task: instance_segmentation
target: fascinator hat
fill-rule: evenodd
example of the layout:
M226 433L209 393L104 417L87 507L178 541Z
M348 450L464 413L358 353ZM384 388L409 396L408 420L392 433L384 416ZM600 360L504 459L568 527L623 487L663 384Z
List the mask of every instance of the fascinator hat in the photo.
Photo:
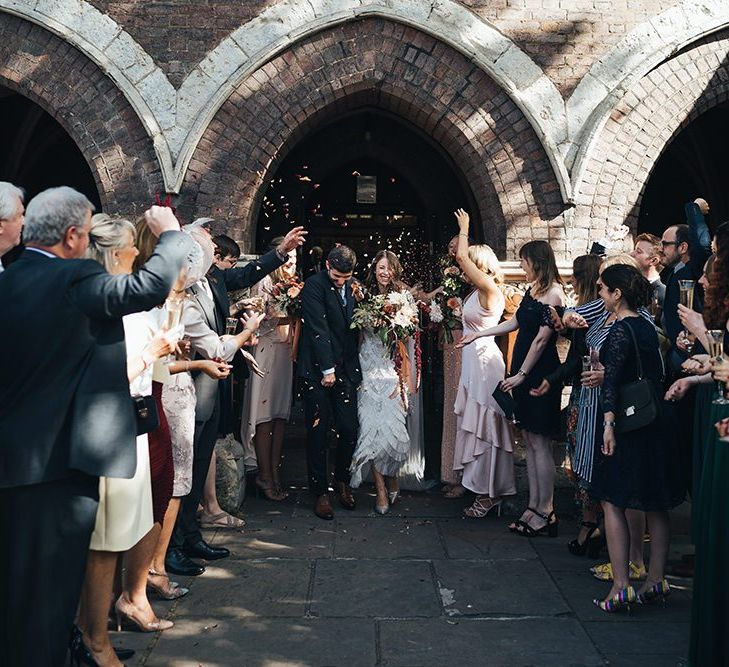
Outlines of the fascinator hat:
M190 235L194 242L193 248L187 256L185 265L186 271L185 289L189 288L203 278L212 266L214 259L214 247L211 236L205 226L214 221L212 218L198 218L193 222L182 227L182 231Z

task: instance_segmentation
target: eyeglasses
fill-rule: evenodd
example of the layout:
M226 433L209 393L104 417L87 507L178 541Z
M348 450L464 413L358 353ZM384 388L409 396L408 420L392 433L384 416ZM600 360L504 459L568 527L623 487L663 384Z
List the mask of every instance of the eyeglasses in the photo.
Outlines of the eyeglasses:
M680 244L676 241L667 241L661 240L661 245L664 247L672 245L676 246Z

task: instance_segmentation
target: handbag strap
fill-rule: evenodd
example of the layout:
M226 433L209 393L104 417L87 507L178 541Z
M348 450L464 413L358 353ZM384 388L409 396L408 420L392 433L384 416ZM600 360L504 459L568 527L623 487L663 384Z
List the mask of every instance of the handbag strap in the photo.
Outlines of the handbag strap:
M641 357L640 352L635 334L632 328L625 319L622 320L629 331L634 345L637 361L638 379L641 380L643 379L643 369Z

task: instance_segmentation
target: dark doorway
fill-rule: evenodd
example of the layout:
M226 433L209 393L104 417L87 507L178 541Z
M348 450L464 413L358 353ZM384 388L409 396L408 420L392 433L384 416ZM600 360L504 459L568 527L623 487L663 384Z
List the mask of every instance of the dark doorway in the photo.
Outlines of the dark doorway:
M26 202L39 192L50 187L65 185L72 187L81 192L100 210L100 199L93 175L80 150L62 126L48 113L32 101L5 87L0 86L0 145L4 146L0 159L0 180L12 182L26 191Z
M729 181L729 135L726 131L729 121L729 104L722 104L704 113L690 123L676 135L658 160L650 176L641 201L638 226L639 232L650 232L659 236L670 225L684 222L683 205L699 197L705 198L711 206L711 219L718 222L729 218L729 191L726 186Z
M271 180L260 209L255 246L260 253L267 249L271 239L284 233L292 224L304 224L309 231L309 246L319 245L326 252L337 242L349 245L357 252L361 271L380 249L389 248L398 254L405 268L407 281L430 283L433 255L439 254L456 231L452 212L460 206L472 211L474 233L480 234L481 226L473 196L463 177L440 148L416 128L391 115L372 109L364 109L341 118L310 134L290 151Z

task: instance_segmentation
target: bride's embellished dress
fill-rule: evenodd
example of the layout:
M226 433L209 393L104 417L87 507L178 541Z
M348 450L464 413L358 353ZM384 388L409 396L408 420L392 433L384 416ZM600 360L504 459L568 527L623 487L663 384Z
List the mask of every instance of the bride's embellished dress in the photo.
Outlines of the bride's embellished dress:
M396 476L407 460L410 448L410 438L406 425L406 410L400 395L400 380L388 350L377 335L365 330L360 348L359 357L362 379L358 395L359 432L357 445L353 457L351 486L357 488L369 472L369 462L373 463L376 470L383 475Z

